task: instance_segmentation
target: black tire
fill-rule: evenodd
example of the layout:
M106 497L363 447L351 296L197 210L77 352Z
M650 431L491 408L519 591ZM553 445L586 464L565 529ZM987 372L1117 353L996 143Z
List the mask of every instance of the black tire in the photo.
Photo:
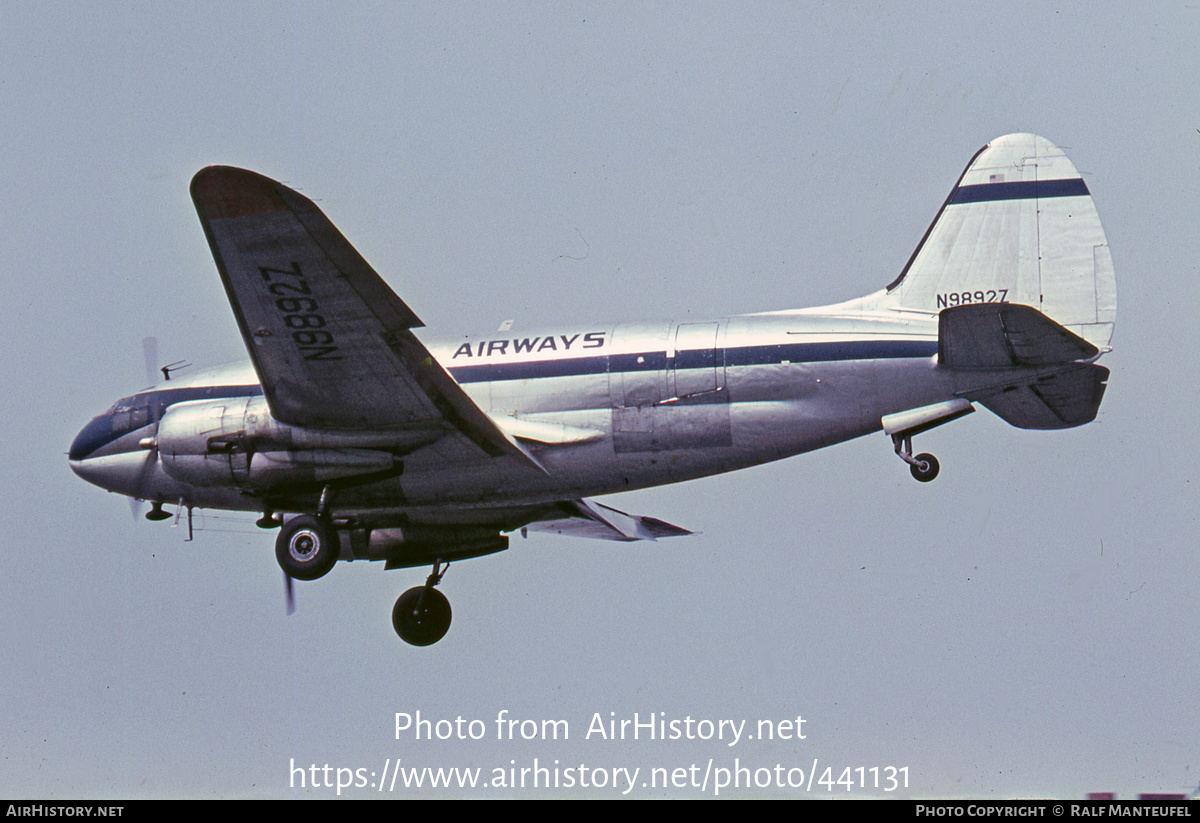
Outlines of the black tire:
M447 598L436 589L420 585L404 592L397 600L393 609L393 625L396 632L405 642L417 646L427 646L438 642L446 633L450 626L452 615L451 608Z
M316 516L304 515L288 520L281 529L276 542L276 556L280 566L288 576L301 580L315 580L327 574L338 559L340 548L337 532L329 522Z
M916 464L910 464L910 469L913 477L920 482L930 482L938 475L940 467L938 461L932 454L927 453L923 453L915 456Z

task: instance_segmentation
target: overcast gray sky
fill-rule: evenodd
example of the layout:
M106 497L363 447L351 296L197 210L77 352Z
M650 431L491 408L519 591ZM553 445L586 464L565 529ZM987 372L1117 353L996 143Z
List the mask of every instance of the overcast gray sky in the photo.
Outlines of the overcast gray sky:
M0 579L0 783L13 797L331 797L335 789L299 787L291 763L381 771L389 757L413 767L558 768L674 768L832 768L908 767L907 797L1078 797L1087 791L1189 791L1200 783L1197 514L1199 110L1196 3L937 4L196 4L6 3L0 33L0 235L11 329L4 365L3 575ZM832 303L866 294L894 279L971 155L994 136L1032 130L1065 147L1091 188L1113 252L1120 296L1109 389L1095 423L1056 434L1016 430L984 411L919 438L943 463L937 482L917 485L882 434L753 470L605 501L702 532L697 537L627 545L534 534L500 555L453 565L443 582L455 622L440 645L415 650L392 634L391 602L427 572L342 563L321 582L298 586L298 614L286 618L272 535L207 512L192 544L181 530L132 518L126 501L83 483L68 470L64 451L87 419L144 384L141 338L157 336L161 360L216 366L245 354L187 191L191 175L209 163L244 166L288 183L315 200L428 326L427 335L620 320L703 317ZM680 720L805 720L803 741L606 741L586 735L592 716L629 718ZM483 741L395 740L395 712L486 722ZM569 741L496 741L495 716L568 721ZM612 787L409 791L394 796L618 796ZM634 787L631 797L712 797L708 789ZM728 796L827 796L815 780L812 791L752 787Z

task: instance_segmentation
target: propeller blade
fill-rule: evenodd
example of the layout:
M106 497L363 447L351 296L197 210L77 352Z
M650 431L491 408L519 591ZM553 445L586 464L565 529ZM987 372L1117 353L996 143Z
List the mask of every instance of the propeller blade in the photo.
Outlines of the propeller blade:
M293 578L284 571L285 588L286 610L287 615L291 616L295 611L295 603L293 587Z
M152 386L160 382L161 377L158 365L158 343L157 338L151 336L143 339L142 343L147 384Z
M149 486L158 458L157 448L152 448L147 450L145 459L139 471L136 487L138 493L145 496L136 499L142 500L147 499L153 495L146 493L150 491Z

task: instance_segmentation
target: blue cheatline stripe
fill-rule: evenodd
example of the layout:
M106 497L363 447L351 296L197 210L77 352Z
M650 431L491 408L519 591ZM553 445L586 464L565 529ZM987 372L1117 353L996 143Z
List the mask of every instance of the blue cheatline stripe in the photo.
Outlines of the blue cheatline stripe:
M201 399L216 398L250 397L262 395L263 391L259 384L245 384L241 385L211 386L198 386L175 389L171 388L148 391L135 396L138 401L142 398L153 399L164 407L175 403Z
M937 354L937 342L933 340L882 340L815 343L798 343L728 348L723 350L724 362L719 359L720 350L703 350L679 352L675 359L676 368L714 368L776 364L785 361L796 363L930 357ZM448 370L459 383L467 383L601 374L661 370L667 367L668 359L662 351L513 363L498 363L449 367Z
M450 374L460 383L489 382L499 380L531 379L603 373L607 371L609 358L605 356L591 356L558 360L487 364L447 367ZM658 353L661 362L662 353Z
M930 357L937 354L938 345L936 340L867 340L817 343L797 343L768 346L757 346L726 349L725 366L767 365L787 360L793 363L799 363Z
M1085 196L1090 194L1085 182L1079 178L1042 181L1026 181L995 183L960 186L956 189L949 200L950 204L1027 199L1040 199L1071 196Z

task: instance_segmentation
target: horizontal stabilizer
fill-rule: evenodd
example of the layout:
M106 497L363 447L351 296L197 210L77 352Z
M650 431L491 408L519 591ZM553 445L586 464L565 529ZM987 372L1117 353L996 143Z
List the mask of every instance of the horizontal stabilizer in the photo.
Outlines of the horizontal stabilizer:
M1007 388L999 393L975 399L1005 421L1016 427L1028 429L1057 429L1078 426L1092 421L1097 414L1105 389L1110 370L1094 364L1084 364L1069 370L1044 376L1029 384Z
M693 532L654 518L626 514L615 509L584 499L561 503L565 518L532 523L527 526L528 530L583 537L621 541L652 540L663 537L692 535Z
M1005 303L980 303L945 309L939 314L939 364L953 368L1003 368L1019 366L1042 366L1092 360L1100 353L1096 347L1032 307Z

